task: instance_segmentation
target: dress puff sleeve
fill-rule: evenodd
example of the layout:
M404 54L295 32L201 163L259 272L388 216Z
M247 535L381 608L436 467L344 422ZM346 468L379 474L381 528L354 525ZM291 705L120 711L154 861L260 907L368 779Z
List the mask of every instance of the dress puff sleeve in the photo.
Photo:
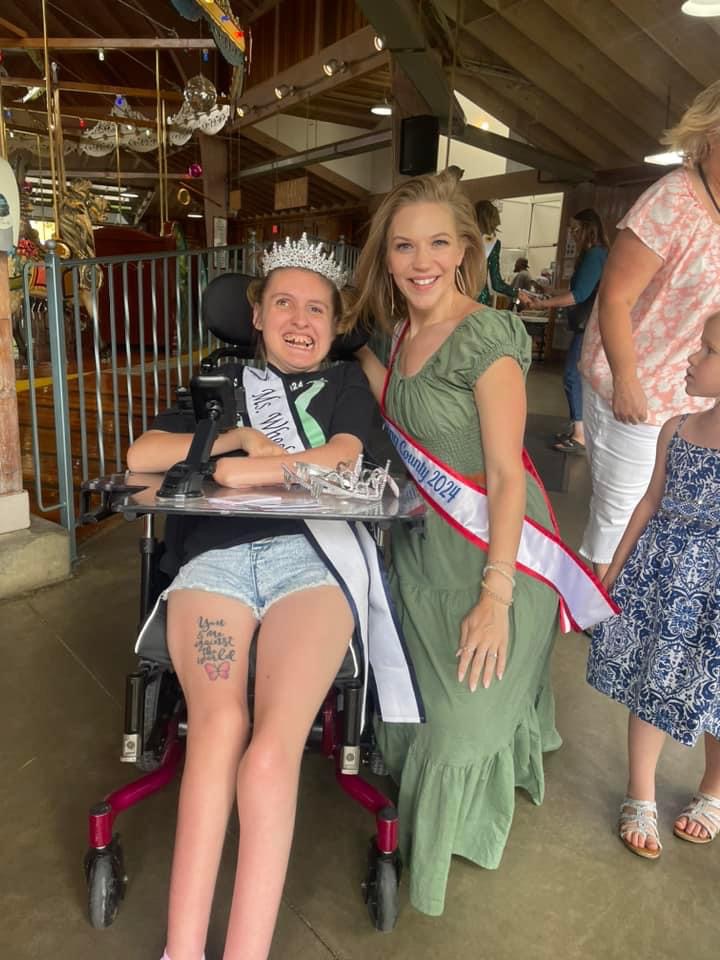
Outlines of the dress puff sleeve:
M445 354L442 370L435 370L436 375L453 380L462 387L473 389L478 378L497 360L503 357L511 357L517 361L524 375L528 372L531 361L531 339L518 315L508 311L486 308L474 312L463 320L453 336L451 347Z

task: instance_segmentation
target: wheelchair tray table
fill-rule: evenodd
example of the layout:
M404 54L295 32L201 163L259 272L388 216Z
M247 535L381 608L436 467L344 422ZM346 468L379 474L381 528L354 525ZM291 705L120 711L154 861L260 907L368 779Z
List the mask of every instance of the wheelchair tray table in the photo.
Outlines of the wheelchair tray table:
M304 488L294 487L289 490L280 484L239 488L222 487L211 481L206 481L203 488L204 496L179 501L157 500L156 492L163 479L163 474L144 474L129 472L85 485L111 491L113 511L122 513L128 520L146 514L267 517L305 519L350 520L374 522L381 524L397 521L422 521L425 511L425 506L412 481L399 480L400 498L387 489L380 501L372 502L325 495L315 498Z

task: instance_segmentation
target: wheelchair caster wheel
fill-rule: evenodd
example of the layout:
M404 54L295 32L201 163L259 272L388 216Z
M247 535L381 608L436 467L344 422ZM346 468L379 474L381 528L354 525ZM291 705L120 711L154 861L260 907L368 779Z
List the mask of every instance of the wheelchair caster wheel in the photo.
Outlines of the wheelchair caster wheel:
M399 913L399 897L400 863L398 854L381 854L372 839L369 850L367 878L362 885L364 897L372 923L376 930L387 933L391 932L395 927Z
M85 867L88 895L88 915L91 926L96 929L108 928L116 918L120 903L124 896L127 879L125 875L121 848L115 838L110 848L88 851L85 860Z

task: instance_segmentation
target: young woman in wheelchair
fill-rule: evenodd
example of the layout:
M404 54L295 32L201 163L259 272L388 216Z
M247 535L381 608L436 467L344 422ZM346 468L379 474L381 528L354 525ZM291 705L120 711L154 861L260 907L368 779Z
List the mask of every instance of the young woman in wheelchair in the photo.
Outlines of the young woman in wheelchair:
M265 960L269 953L292 841L300 763L308 731L346 653L354 625L350 604L334 575L303 534L300 522L289 518L261 520L232 517L185 517L177 560L181 566L167 593L168 649L186 699L188 715L187 755L181 789L170 888L166 960L202 960L228 817L235 798L240 822L237 868L223 960ZM374 401L357 363L320 368L332 345L341 311L340 271L304 240L266 254L266 273L253 308L253 323L260 334L268 369L282 381L293 422L307 450L289 454L284 446L245 424L219 436L214 446L216 482L229 487L282 482L282 464L303 460L332 468L342 461L354 462L362 451ZM185 457L191 442L193 424L181 410L162 413L128 451L128 465L132 471L161 472ZM248 650L258 627L253 727L251 732L247 696ZM241 365L226 365L221 370L243 375Z

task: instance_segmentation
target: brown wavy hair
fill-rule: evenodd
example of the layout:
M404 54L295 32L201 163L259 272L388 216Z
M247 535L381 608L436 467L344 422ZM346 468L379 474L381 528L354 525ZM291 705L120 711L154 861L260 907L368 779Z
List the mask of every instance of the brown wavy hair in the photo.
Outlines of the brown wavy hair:
M572 216L571 220L580 223L580 232L577 242L577 254L575 264L576 269L588 250L594 246L602 246L608 249L609 243L603 222L598 213L592 208L585 208Z
M373 320L386 329L392 329L394 323L407 317L407 303L392 279L387 266L388 233L392 220L399 209L413 203L436 203L448 205L453 214L458 235L467 246L460 268L465 288L471 297L485 285L485 258L483 241L472 204L460 187L457 171L447 170L437 175L424 175L400 183L386 196L374 215L356 268L354 282L354 302L350 307L343 324L345 330L351 329L361 320L368 326ZM395 305L394 315L391 308L393 301Z

